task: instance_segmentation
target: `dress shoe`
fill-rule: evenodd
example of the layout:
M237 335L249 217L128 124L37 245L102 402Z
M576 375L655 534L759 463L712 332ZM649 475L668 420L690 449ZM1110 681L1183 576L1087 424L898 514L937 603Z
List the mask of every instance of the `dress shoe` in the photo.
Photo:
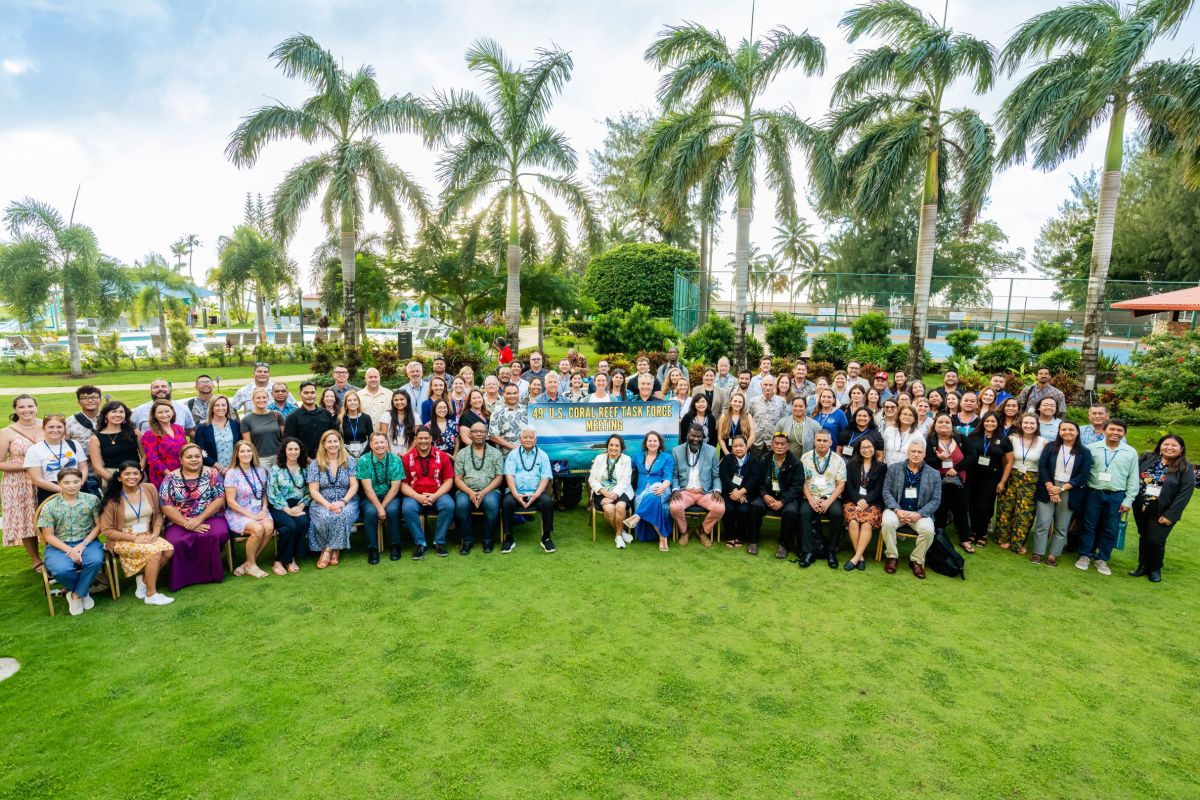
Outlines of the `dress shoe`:
M746 552L750 555L758 555L758 543L752 543L747 546Z
M865 571L867 567L865 558L857 563L856 568L860 571Z
M390 560L397 561L401 559L401 547L398 545L392 545L390 552Z
M711 547L712 543L711 535L703 531L699 532L699 538L703 547L707 548Z
M839 565L838 559L835 555L831 554L827 556L827 560L828 566L832 569L837 569Z
M376 565L380 563L380 556L378 548L368 548L368 563L371 565Z
M1162 581L1161 572L1158 570L1153 570L1148 573L1148 577L1149 581L1154 583L1158 583Z
M494 549L494 542L485 540L483 544L483 553L488 554L492 553Z
M474 545L473 541L466 541L461 544L459 550L459 554L463 556L469 555Z
M815 561L815 556L810 553L805 553L801 558L798 565L802 568L807 568L811 566Z
M893 574L897 571L898 559L894 558L886 558L884 569L887 574Z
M913 573L918 579L925 579L925 571L923 566L914 561L910 561L910 565Z
M1147 571L1139 564L1135 569L1130 571L1128 575L1132 577L1142 577L1146 575Z
M685 530L684 532L680 534L678 542L680 546L687 546L690 536L689 532Z
M844 570L849 572L856 570L856 563L852 560L848 560L844 565Z

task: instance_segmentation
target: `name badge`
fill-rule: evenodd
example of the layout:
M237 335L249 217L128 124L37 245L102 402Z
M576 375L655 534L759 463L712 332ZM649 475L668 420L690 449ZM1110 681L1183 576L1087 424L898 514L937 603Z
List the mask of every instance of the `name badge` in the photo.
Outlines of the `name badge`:
M743 482L742 476L735 474L732 478L732 484L736 487L740 487Z
M953 469L953 460L942 460L941 465L943 469Z
M134 522L131 527L131 532L136 535L148 533L149 529L149 524L145 522Z
M990 466L990 457L986 456L980 456L977 460L978 465L983 466Z
M852 445L847 445L842 448L842 453L847 456L851 456L852 457L854 453L854 449Z
M863 496L867 495L867 488L864 486L860 486L858 491L861 496Z
M771 484L772 491L776 492L780 492L780 484L778 480L773 480Z
M1158 498L1161 493L1162 487L1158 485L1147 485L1145 491L1146 498Z
M1104 482L1111 482L1112 478L1111 473L1107 472L1100 472L1098 475L1098 480Z
M917 499L917 489L914 487L906 487L904 493L905 499Z

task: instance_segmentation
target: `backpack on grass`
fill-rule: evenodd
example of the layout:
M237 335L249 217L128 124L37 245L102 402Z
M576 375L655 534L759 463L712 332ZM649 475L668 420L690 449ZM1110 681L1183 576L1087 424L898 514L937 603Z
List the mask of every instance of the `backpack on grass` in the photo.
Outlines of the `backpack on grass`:
M959 577L965 581L965 561L963 557L955 548L943 530L938 529L935 534L925 558L925 566L940 574L950 577Z

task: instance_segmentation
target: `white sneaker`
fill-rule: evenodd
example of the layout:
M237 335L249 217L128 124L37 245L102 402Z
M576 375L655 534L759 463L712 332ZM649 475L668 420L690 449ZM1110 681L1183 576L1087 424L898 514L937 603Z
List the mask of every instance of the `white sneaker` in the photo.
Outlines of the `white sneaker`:
M135 577L136 584L135 595L138 599L145 599L147 595L147 589L143 575L139 573Z
M1106 561L1097 559L1095 563L1096 569L1099 574L1106 576L1111 576L1112 573Z
M623 524L627 529L632 530L634 529L640 520L639 515L635 514L626 518Z
M152 596L148 596L144 598L144 603L148 605L157 606L163 606L168 605L174 602L174 598L161 593L157 593Z
M84 609L82 598L73 592L68 592L66 595L68 601L69 613L73 616L77 616L83 613Z
M617 549L625 549L626 544L624 538L618 534L615 538L615 544Z
M1091 561L1091 559L1087 556L1080 556L1078 560L1075 563L1075 567L1083 571L1088 571Z
M633 539L633 535L628 532L622 532L621 536L627 544L632 543Z
M95 604L93 599L90 594L89 595L82 597L82 606L84 611L91 610Z

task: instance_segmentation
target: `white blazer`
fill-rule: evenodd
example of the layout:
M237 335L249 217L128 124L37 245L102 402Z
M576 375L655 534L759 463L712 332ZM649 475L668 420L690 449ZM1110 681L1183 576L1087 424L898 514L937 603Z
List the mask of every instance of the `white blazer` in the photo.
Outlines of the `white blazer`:
M632 461L628 455L622 454L617 461L613 477L616 482L611 491L621 496L634 497L634 492L632 485ZM602 452L595 458L591 467L588 483L593 495L601 490L607 471L607 464L608 456L606 452Z

